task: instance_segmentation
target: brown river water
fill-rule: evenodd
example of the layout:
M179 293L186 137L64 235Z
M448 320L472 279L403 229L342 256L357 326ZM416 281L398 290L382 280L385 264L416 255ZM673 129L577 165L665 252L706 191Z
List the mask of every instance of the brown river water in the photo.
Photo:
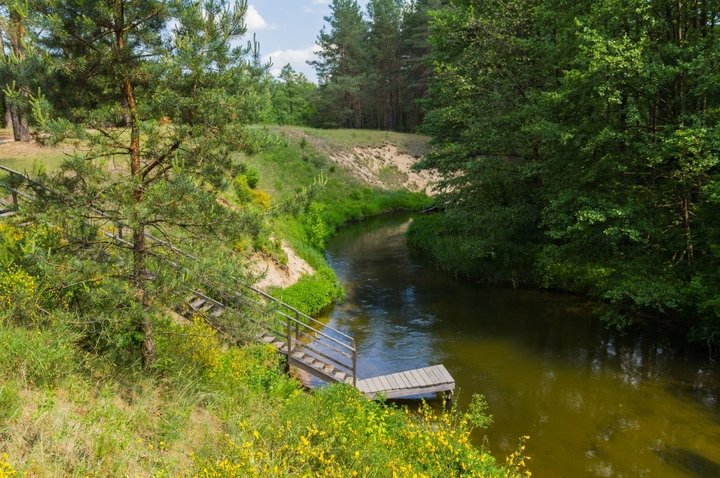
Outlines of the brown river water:
M443 363L456 380L459 406L467 405L473 393L485 394L495 423L477 437L478 444L485 444L501 461L516 448L520 436L529 435L527 449L534 477L720 477L720 367L709 359L706 350L687 350L679 339L658 333L618 333L607 329L591 314L592 304L582 297L536 290L490 288L451 277L408 250L403 237L412 217L400 216L371 220L343 229L328 245L327 258L346 288L346 298L326 313L329 325L356 336L359 374L361 378Z

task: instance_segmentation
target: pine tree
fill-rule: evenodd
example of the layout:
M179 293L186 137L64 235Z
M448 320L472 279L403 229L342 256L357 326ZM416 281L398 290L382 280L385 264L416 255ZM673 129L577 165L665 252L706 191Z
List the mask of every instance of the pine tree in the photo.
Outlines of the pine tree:
M320 95L321 101L318 107L319 116L323 118L324 126L338 126L363 128L365 119L363 88L366 83L366 45L368 34L368 24L363 20L362 12L356 0L333 0L330 6L331 14L325 17L329 29L323 28L318 37L319 52L317 60L309 63L315 67L320 85Z
M244 59L249 50L232 46L244 34L243 18L247 3L221 0L116 0L109 2L82 2L58 0L49 5L45 17L45 48L53 55L54 67L68 82L75 80L79 86L77 96L89 95L91 102L79 100L74 120L55 119L46 111L40 114L43 128L56 140L78 139L88 151L67 162L57 179L57 186L75 199L74 203L99 209L128 225L133 232L131 240L132 257L131 276L135 298L140 310L147 310L151 304L148 262L151 257L147 237L148 227L158 231L211 229L220 226L212 223L217 205L208 189L222 181L223 172L232 167L232 152L253 147L253 139L241 125L256 120L254 113L262 100L253 86L253 65ZM136 329L142 335L142 362L149 367L156 358L150 314L140 313ZM108 159L123 159L124 164L109 174L105 163Z
M368 14L370 27L368 40L369 50L368 58L369 84L366 90L369 94L366 103L371 113L368 126L379 129L394 130L399 128L400 115L400 59L399 54L402 13L402 2L398 0L371 0L368 5Z

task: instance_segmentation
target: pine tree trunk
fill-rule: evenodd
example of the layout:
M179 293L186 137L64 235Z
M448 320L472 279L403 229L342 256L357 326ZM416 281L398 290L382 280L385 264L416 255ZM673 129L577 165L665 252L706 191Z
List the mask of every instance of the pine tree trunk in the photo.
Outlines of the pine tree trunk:
M4 108L4 128L12 128L12 117L11 108L6 96L3 93L2 98L2 104ZM4 61L7 57L5 51L5 44L2 30L0 30L0 57Z
M132 276L136 299L141 305L144 311L143 316L138 325L138 331L143 335L142 356L143 367L147 368L154 364L157 358L152 321L147 313L148 306L146 260L147 256L145 226L142 221L135 226L133 237L133 272ZM131 134L129 147L131 176L139 181L133 192L133 196L137 207L144 201L144 190L141 177L142 169L140 143L140 124L134 92L133 84L130 78L124 77L122 85L122 90L124 101L127 106L127 117ZM122 51L125 47L124 30L124 3L120 2L116 23L116 36L117 48Z
M18 134L21 142L30 142L32 139L30 132L29 126L28 124L27 115L22 112L18 114L19 118L18 122L19 128Z
M14 9L10 9L9 15L10 19L10 26L9 30L10 46L15 57L21 61L25 61L26 51L24 40L26 32L23 22L24 19L18 11ZM13 136L15 141L27 142L31 141L31 136L29 130L27 114L22 110L24 109L15 105L11 107L11 121L13 128ZM22 87L24 85L18 85L24 97L28 95Z
M5 98L4 105L5 112L4 119L4 128L11 128L12 126L12 114L10 109L10 105L8 103L6 99Z
M12 125L13 135L14 141L21 141L20 130L20 120L19 116L17 112L17 108L11 105L10 110L10 124Z

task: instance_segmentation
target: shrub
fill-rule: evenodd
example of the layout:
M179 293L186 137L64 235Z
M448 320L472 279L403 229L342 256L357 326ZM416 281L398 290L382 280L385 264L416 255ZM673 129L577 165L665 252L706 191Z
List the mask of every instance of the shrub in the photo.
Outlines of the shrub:
M10 462L8 455L3 453L0 457L0 478L14 478L18 476L17 472Z
M324 309L343 296L343 291L342 287L334 273L329 267L321 267L312 275L305 275L295 284L283 290L274 290L273 292L277 297L291 305L307 315L315 315L319 313Z
M16 319L21 319L30 316L35 308L33 304L37 299L37 293L38 285L36 279L24 270L16 266L11 266L8 270L0 272L0 310L5 310L9 317Z
M470 441L470 434L478 423L487 423L488 417L475 410L473 417L453 409L437 412L427 405L422 406L418 414L410 414L408 409L367 400L355 390L346 386L333 386L309 396L290 395L278 411L277 421L267 426L253 428L247 422L235 437L227 436L221 450L213 457L206 457L196 460L196 468L203 470L199 477L229 477L252 476L280 477L291 476L338 477L372 476L383 477L439 477L462 476L513 477L528 476L522 442L503 467L485 450L476 448Z
M252 199L252 190L249 185L247 179L246 175L238 175L233 182L233 187L237 200L241 203L249 203Z
M306 235L312 246L321 249L323 248L326 240L328 238L332 231L325 222L323 215L325 208L323 204L316 202L312 202L303 218L303 223Z
M260 177L258 171L252 167L248 167L245 173L246 180L248 185L251 189L255 189L259 182Z
M264 210L269 210L271 206L271 200L270 195L266 192L262 190L258 189L251 190L251 195L253 204L257 204Z

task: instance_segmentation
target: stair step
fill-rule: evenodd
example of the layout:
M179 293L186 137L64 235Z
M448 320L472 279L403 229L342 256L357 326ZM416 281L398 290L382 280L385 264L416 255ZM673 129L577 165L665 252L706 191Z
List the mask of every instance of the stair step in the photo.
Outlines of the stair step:
M260 338L260 340L264 343L271 343L275 342L275 337L274 337L270 335L262 335Z
M224 314L225 310L224 308L220 307L216 307L210 314L211 317L213 318L217 318Z
M206 302L206 299L202 298L198 298L189 304L191 308L196 310Z

